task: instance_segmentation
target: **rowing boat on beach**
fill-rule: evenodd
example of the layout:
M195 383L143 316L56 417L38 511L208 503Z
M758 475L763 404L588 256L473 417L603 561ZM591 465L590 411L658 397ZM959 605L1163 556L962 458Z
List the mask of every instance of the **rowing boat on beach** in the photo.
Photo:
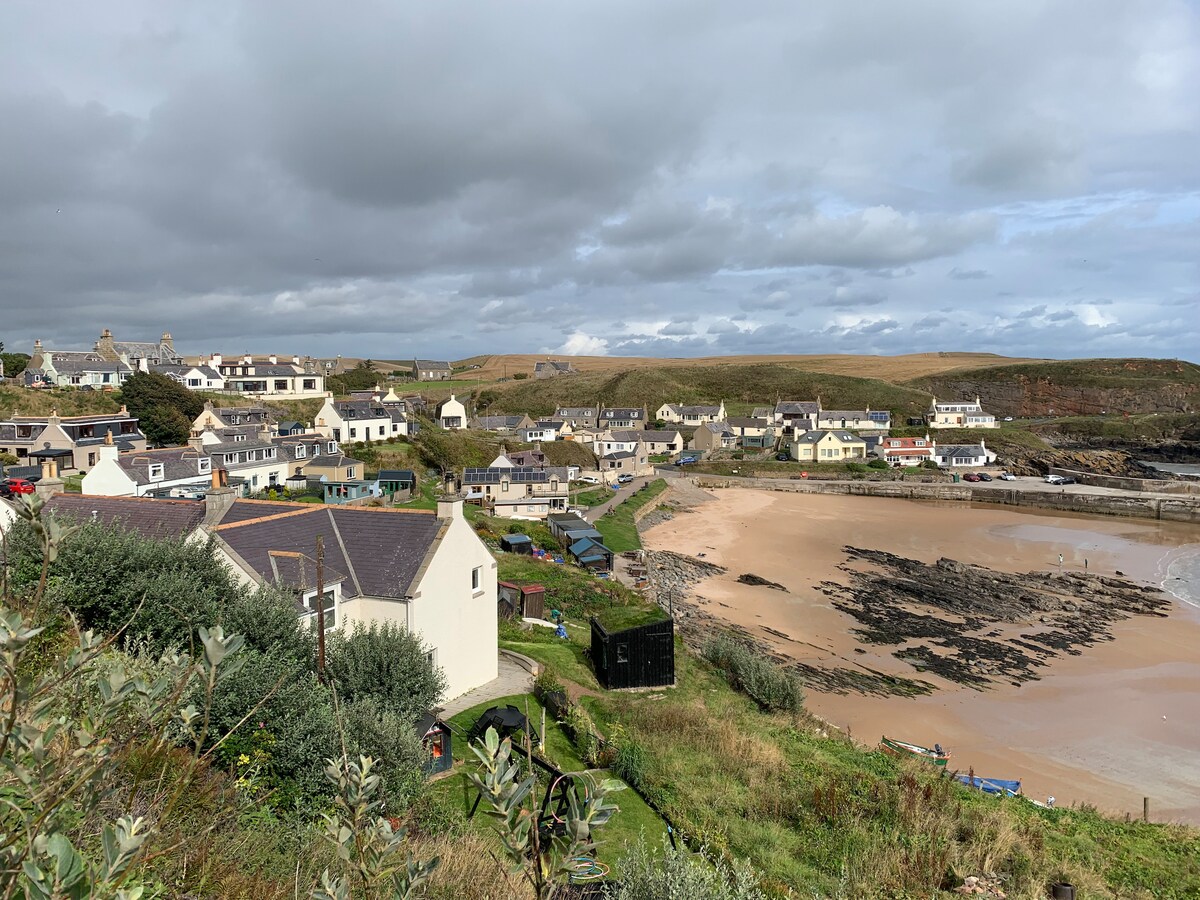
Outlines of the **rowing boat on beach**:
M938 766L945 767L950 756L948 752L939 749L933 750L908 742L890 739L883 735L881 739L881 748L885 753L902 758L912 756L931 762Z
M963 774L959 774L954 777L963 784L976 788L986 793L1004 796L1015 796L1019 795L1022 783L1018 780L992 779Z

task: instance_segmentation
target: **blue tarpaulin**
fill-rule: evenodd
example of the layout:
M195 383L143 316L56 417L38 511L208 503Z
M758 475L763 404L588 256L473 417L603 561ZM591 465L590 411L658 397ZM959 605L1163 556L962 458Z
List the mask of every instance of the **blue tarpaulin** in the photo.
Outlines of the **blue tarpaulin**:
M990 794L996 794L1015 795L1020 792L1021 784L1019 780L992 779L960 774L955 776L960 782Z

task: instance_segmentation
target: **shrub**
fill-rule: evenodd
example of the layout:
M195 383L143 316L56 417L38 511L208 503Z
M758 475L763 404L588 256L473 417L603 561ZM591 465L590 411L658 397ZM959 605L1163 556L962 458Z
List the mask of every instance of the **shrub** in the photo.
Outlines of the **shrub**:
M867 464L869 468L876 469L886 469L889 467L887 461L881 458L875 458Z
M646 790L646 773L649 756L642 746L622 732L619 736L614 734L610 743L615 747L612 765L612 771L628 784L644 794Z
M856 463L846 463L846 470L852 473L859 473L866 472L867 468L866 464Z
M235 594L225 606L222 621L227 632L240 634L245 638L247 648L264 652L269 651L294 660L308 668L315 667L316 643L314 630L299 620L291 598L268 586L252 590L244 589Z
M742 691L767 710L797 712L802 708L803 692L798 680L790 673L741 642L727 635L722 635L704 644L702 655L724 674L734 689Z
M572 704L567 707L564 724L570 733L576 750L582 760L591 767L597 764L600 751L599 741L591 718L585 709L579 704Z
M544 704L548 695L555 693L564 693L564 687L554 671L550 667L542 666L533 683L533 692L536 698Z
M425 781L424 767L427 755L413 725L394 713L383 708L377 698L369 697L346 704L342 709L342 724L349 751L352 756L368 756L375 760L378 773L382 777L386 811L390 816L409 807L415 798L420 794Z
M411 724L417 721L443 694L446 684L442 670L431 665L427 656L429 651L419 637L394 623L373 623L369 626L356 625L352 632L337 631L330 636L327 648L327 671L342 700L347 703L368 698L377 698L382 709L395 714Z
M661 851L652 851L643 839L631 847L622 860L620 882L605 889L605 900L726 900L767 900L767 895L758 887L756 878L749 864L743 860L730 865L719 859L711 863L683 849L674 849L664 837Z

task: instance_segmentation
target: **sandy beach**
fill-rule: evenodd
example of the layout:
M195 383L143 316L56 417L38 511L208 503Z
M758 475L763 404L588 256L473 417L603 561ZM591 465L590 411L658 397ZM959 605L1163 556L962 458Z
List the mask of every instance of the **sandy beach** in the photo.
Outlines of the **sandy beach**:
M1007 572L1058 571L1060 553L1064 571L1121 572L1134 581L1182 590L1200 558L1200 529L1182 524L893 499L726 489L715 493L715 499L645 532L645 546L703 558L730 570L696 585L692 597L705 612L739 625L796 661L819 667L866 668L930 682L937 690L921 697L883 697L808 691L808 708L865 743L875 744L881 734L925 744L940 743L953 751L952 766L987 777L1022 779L1025 794L1039 800L1053 794L1058 804L1089 803L1109 812L1141 814L1143 796L1151 799L1152 819L1200 823L1200 608L1176 599L1167 618L1139 616L1112 625L1112 640L1056 657L1036 681L975 690L920 671L890 655L894 647L862 644L850 631L858 625L819 589L822 582L846 582L844 545L885 551L932 564L942 556ZM789 593L736 583L737 575L749 572L783 584Z

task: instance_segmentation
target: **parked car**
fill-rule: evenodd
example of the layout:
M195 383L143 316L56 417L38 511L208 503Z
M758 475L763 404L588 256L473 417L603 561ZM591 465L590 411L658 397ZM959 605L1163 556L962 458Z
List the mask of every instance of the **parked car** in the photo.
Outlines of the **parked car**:
M676 461L675 466L681 466L694 464L698 461L696 457L682 457Z
M1050 484L1059 485L1073 484L1077 483L1075 479L1070 477L1051 474L1046 476L1045 482Z
M627 484L633 481L635 476L631 474L627 473L623 473L618 476L617 481L621 484Z
M598 485L602 482L598 477L589 475L583 475L578 478L577 481L585 484Z
M962 481L973 482L979 482L982 480L978 474L972 473L966 473L962 475Z
M0 483L0 496L7 497L20 494L33 494L35 490L33 483L23 478L9 478Z
M1012 481L1016 480L1016 476L1014 474L1007 472L1003 472L998 475L998 479L1005 481Z
M1011 416L1006 416L1008 417L1004 417L1003 421L1007 422L1011 422L1015 419Z
M777 453L775 457L776 461L790 461L790 455L787 453Z
M1064 485L1077 483L1076 479L1071 477L1063 476L1058 483Z
M978 472L980 473L976 473L979 481L986 482L990 482L993 480L991 475L983 472Z

